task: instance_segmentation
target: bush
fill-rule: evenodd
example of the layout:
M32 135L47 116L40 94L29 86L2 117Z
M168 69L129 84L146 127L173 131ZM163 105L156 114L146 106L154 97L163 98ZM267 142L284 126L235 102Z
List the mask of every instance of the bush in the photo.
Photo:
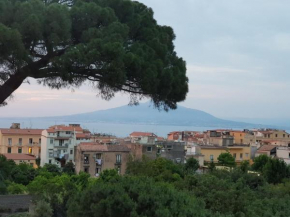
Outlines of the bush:
M27 190L26 186L12 182L12 183L9 184L7 189L9 194L24 194L28 191Z

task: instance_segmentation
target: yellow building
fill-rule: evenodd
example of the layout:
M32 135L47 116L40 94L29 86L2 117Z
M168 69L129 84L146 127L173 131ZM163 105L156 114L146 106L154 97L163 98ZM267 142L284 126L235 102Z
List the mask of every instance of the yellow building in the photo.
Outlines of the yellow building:
M289 135L286 131L282 130L269 130L267 131L260 131L263 135L263 139L268 139L283 140L290 141L290 133Z
M249 133L251 132L241 131L230 131L230 135L234 137L234 144L245 144L250 145L255 144L256 140L254 134Z
M210 146L200 146L201 150L201 154L204 155L204 162L209 162L213 161L214 163L218 163L218 158L221 153L226 153L227 151L237 160L235 160L237 164L245 160L250 160L251 154L251 148L248 146L230 146L226 147Z
M0 154L28 154L33 155L37 157L40 157L41 148L40 143L41 145L41 135L42 129L0 129Z

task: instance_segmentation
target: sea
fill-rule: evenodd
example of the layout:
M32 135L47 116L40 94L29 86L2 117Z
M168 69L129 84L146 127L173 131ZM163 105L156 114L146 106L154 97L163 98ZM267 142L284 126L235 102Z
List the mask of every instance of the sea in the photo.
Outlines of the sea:
M87 129L94 133L110 134L119 137L127 137L131 133L135 131L146 132L151 132L157 135L163 137L167 137L168 132L177 131L200 131L200 132L213 129L217 129L218 127L183 126L153 125L133 123L132 124L112 123L104 123L82 122L74 122L73 124L80 124L83 129ZM51 126L63 124L67 125L71 123L72 124L72 122L62 122L57 121L45 120L30 119L4 118L0 118L0 128L9 128L12 123L20 123L22 129L28 128L31 129L46 129ZM234 128L234 130L241 130L240 128Z

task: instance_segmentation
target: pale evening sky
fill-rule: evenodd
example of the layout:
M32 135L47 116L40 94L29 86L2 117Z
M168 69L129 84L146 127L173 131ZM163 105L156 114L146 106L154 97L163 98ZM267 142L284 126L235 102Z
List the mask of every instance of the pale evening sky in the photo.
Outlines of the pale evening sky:
M155 18L159 24L172 26L177 37L175 42L177 54L187 61L187 74L189 78L189 91L186 101L179 104L188 107L202 110L221 118L290 118L288 110L290 106L290 98L288 94L290 90L290 12L290 1L282 0L166 0L139 0L153 9L155 13ZM127 94L119 94L109 102L97 97L95 92L89 87L84 86L73 91L65 89L61 90L51 90L36 84L31 78L31 85L24 84L15 92L15 96L8 106L0 108L0 117L32 116L50 116L63 115L86 112L126 105L129 101Z

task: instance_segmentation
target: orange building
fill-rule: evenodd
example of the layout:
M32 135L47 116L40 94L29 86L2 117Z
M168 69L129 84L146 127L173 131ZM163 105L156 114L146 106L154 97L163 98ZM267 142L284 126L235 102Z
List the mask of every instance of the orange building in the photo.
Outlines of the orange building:
M40 157L41 147L41 135L42 129L20 129L20 128L19 124L18 127L14 128L6 129L0 129L0 154L26 154L33 155L36 157Z

